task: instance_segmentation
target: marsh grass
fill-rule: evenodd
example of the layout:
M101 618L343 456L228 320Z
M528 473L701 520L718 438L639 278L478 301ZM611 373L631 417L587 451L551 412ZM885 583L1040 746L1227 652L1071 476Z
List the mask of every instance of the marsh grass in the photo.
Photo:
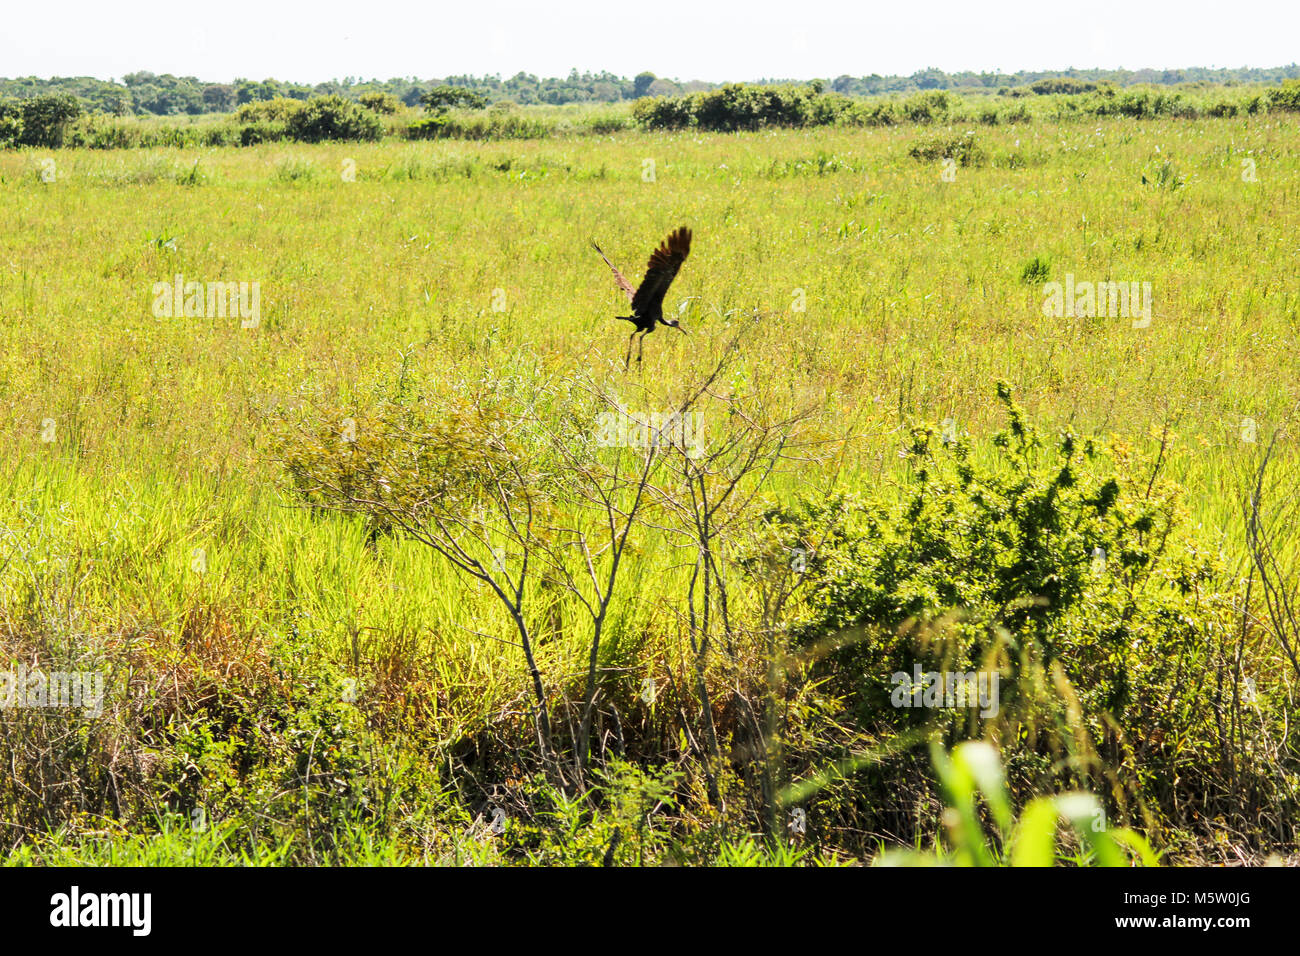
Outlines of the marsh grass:
M825 465L775 474L768 493L779 498L820 482L890 494L910 426L952 418L965 434L989 435L1000 423L991 383L1006 378L1035 422L1097 437L1119 434L1181 484L1192 523L1238 577L1245 571L1237 477L1259 447L1242 439L1244 418L1269 433L1296 403L1300 286L1293 267L1300 189L1292 113L1204 119L1125 118L980 126L978 137L990 160L942 181L938 162L908 156L917 131L893 126L719 134L610 132L598 138L475 143L449 141L241 148L58 151L56 182L42 181L34 152L0 153L0 639L8 659L82 653L134 667L165 712L192 713L235 672L250 675L231 695L252 724L275 674L303 690L306 709L335 707L340 680L354 679L375 751L416 761L469 805L526 773L526 673L501 608L414 541L368 534L359 518L300 508L270 450L283 414L323 407L357 410L412 384L443 397L570 375L608 384L685 382L719 355L744 315L761 314L720 388L743 395L757 383L799 390L843 439ZM680 551L649 539L630 553L605 658L626 744L647 764L690 762L678 715L700 719L683 679L684 632L673 603L687 574ZM692 336L652 335L643 365L623 372L619 293L585 243L594 235L619 266L637 275L650 242L681 221L692 225L698 241L669 298ZM99 777L97 814L117 816L132 833L157 831L157 779L166 779L173 811L225 787L219 741L198 748L210 757L159 777L147 762ZM1150 328L1107 317L1046 318L1031 254L1051 263L1052 276L1152 282L1156 305ZM260 281L263 318L257 329L221 317L154 318L151 285L179 274L198 281ZM59 835L42 858L174 859L181 843L96 842L74 802L51 790L29 822ZM539 665L557 705L580 698L585 633L565 623L539 644ZM297 861L365 859L390 850L320 836L285 853ZM1250 635L1243 650L1253 674L1275 674L1274 700L1287 697L1278 650ZM328 786L304 766L307 804L281 809L341 835L326 818ZM294 767L304 741L284 737L267 711L265 754L278 767ZM707 675L717 693L766 673L757 654ZM414 776L383 819L411 819L434 782ZM143 712L124 708L106 733L140 748ZM1274 447L1274 468L1293 475L1300 460L1290 431ZM167 699L160 688L190 658L195 690ZM231 801L232 816L277 790L269 778ZM721 847L717 818L695 809L681 816ZM1142 186L1142 176L1169 162L1182 188ZM406 854L424 838L393 821L392 838ZM286 671L273 648L293 639L303 659ZM637 696L649 674L665 689L652 707ZM130 783L136 802L112 802L113 781ZM1180 844L1189 857L1206 851L1203 833ZM606 720L599 737L612 758L616 730ZM706 807L700 777L680 786ZM1257 182L1242 179L1242 159L1257 163ZM8 829L9 845L25 845L29 830ZM1278 788L1294 787L1294 770L1279 769ZM560 622L581 619L560 600Z

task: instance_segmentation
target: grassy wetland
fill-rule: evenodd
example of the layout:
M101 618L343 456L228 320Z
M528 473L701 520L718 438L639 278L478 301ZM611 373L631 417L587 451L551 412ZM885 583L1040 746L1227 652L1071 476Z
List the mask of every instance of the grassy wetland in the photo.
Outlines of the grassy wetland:
M102 674L102 712L15 706L0 714L0 836L13 863L711 864L1241 862L1294 859L1300 766L1293 739L1300 542L1296 537L1300 180L1296 112L1156 118L1035 116L1024 122L979 122L710 132L630 129L539 138L0 151L0 655L9 670ZM664 303L688 334L661 327L625 368L626 305L590 238L636 283L652 246L682 223L695 242ZM997 707L900 706L895 674L996 674ZM1051 284L1134 284L1129 310L1051 307ZM207 308L213 283L257 284L257 314Z

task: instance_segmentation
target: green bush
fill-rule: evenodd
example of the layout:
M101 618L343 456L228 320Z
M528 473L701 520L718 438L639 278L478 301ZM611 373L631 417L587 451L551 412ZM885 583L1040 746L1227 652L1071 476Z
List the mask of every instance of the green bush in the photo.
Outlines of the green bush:
M1270 91L1267 95L1267 104L1269 108L1300 112L1300 79L1286 80L1280 87ZM1252 113L1259 110L1247 110Z
M893 102L887 101L866 104L862 103L854 103L845 112L844 121L853 125L870 126L874 127L899 125L900 118Z
M1213 739L1213 707L1203 689L1213 641L1229 602L1211 587L1222 569L1193 542L1172 484L1140 468L1128 449L1117 442L1111 450L1067 432L1050 447L1028 426L1004 383L997 389L1010 423L981 458L959 437L940 443L931 429L915 428L908 453L912 468L898 503L844 496L773 510L768 519L785 546L821 541L807 567L810 601L797 638L807 648L832 648L821 664L828 689L842 695L864 729L903 731L939 719L952 738L966 737L983 720L983 736L1024 744L1015 758L1044 784L1103 753L1135 791L1172 787L1189 762L1212 763L1199 742ZM1000 673L997 715L899 707L893 674L913 674L915 665L926 671ZM1069 753L1076 761L1054 763Z
M239 146L254 146L262 143L279 142L289 138L288 128L284 123L266 120L242 124L237 131Z
M22 114L18 104L12 101L0 101L0 148L10 148L18 145L22 135Z
M305 101L283 98L245 104L234 113L238 142L245 146L288 139L312 143L327 141L374 141L382 138L383 126L377 115L359 104L339 96L317 96Z
M327 141L377 141L383 136L383 125L376 115L358 104L339 96L331 95L312 98L287 117L286 125L289 136L298 141L312 143Z
M1095 91L1098 87L1096 83L1065 77L1043 79L1030 84L1029 88L1035 95L1049 95L1053 94L1070 95L1077 95Z
M632 114L634 123L646 129L657 130L669 130L686 128L693 124L694 118L692 102L689 96L675 97L648 97L637 100L634 104Z
M390 115L399 112L403 106L402 102L392 94L380 92L368 92L362 94L357 98L360 105L374 113L384 115Z
M57 93L37 96L0 105L0 145L11 145L41 148L57 148L63 146L69 127L83 114L80 102L73 94Z
M412 140L435 139L447 136L447 117L443 115L433 115L422 117L414 121L407 126L404 132L405 137Z
M452 108L481 109L487 106L488 102L485 96L464 87L441 85L422 95L421 104L432 113L442 113Z
M750 130L773 126L794 127L823 124L833 119L833 113L819 108L828 98L805 87L759 87L730 84L717 90L695 95L694 112L696 123L701 129L717 131Z
M923 161L933 161L945 159L954 159L962 167L983 165L987 156L977 141L973 130L961 135L936 136L914 142L909 149L909 157Z
M941 122L948 118L954 103L953 97L945 91L930 91L903 101L900 108L904 118L915 123L926 123Z
M286 125L304 109L304 103L297 99L281 98L248 103L240 107L235 114L235 121L239 124L277 123Z
M797 127L827 125L852 114L852 102L842 95L825 93L812 86L760 86L741 84L728 84L716 90L673 97L657 97L638 100L633 109L634 122L646 129L674 129L696 127L702 130L726 132L774 127Z

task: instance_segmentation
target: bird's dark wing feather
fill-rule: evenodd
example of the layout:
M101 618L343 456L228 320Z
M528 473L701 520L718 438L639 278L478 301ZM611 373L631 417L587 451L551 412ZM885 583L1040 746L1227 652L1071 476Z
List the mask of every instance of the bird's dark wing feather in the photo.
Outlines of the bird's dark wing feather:
M689 253L692 234L688 228L683 226L674 231L650 256L646 274L632 299L633 311L641 315L648 309L661 305L667 291Z
M630 300L633 299L635 291L630 283L605 255L598 245L593 240L592 245L613 273L616 282L625 292Z

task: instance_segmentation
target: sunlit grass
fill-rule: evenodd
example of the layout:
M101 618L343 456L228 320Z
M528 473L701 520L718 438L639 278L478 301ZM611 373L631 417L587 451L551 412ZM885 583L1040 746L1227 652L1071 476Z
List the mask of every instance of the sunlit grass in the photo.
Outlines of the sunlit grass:
M737 135L641 134L512 143L426 143L0 154L0 600L9 618L68 633L107 635L138 624L175 632L195 604L225 607L250 636L297 630L334 661L377 660L398 647L425 663L435 692L423 702L446 741L520 701L525 675L505 615L487 591L467 584L420 545L386 538L372 544L356 520L310 515L283 493L268 447L276 414L317 403L365 405L411 369L424 386L451 394L479 383L584 373L602 381L680 381L717 355L745 314L763 317L746 340L733 380L779 381L817 400L838 432L853 434L836 466L841 484L865 490L890 484L909 423L953 418L960 430L982 435L997 426L992 382L1004 377L1035 420L1092 434L1119 434L1152 451L1170 431L1169 471L1186 487L1185 507L1237 559L1238 472L1255 449L1241 438L1248 417L1263 442L1300 399L1297 351L1300 169L1293 118L1081 122L977 129L990 161L943 181L940 166L908 157L916 128L763 132ZM643 365L622 371L625 328L609 319L626 306L587 240L592 236L635 280L653 243L681 222L695 229L695 247L669 297L692 336L651 335ZM1156 307L1149 329L1122 318L1044 318L1042 286L1020 280L1034 257L1050 263L1050 278L1151 282ZM664 549L634 554L611 646L649 660L677 637L656 609L657 590L679 561ZM261 325L243 329L238 319L154 318L151 287L180 273L190 280L260 282ZM583 634L569 634L540 648L551 685L568 687L582 675ZM1142 185L1143 170L1167 159L1185 180L1178 190ZM777 492L795 491L811 474L780 478ZM1255 160L1258 182L1243 181L1241 159ZM41 160L53 158L57 179L43 182ZM1294 436L1279 457L1295 465Z

